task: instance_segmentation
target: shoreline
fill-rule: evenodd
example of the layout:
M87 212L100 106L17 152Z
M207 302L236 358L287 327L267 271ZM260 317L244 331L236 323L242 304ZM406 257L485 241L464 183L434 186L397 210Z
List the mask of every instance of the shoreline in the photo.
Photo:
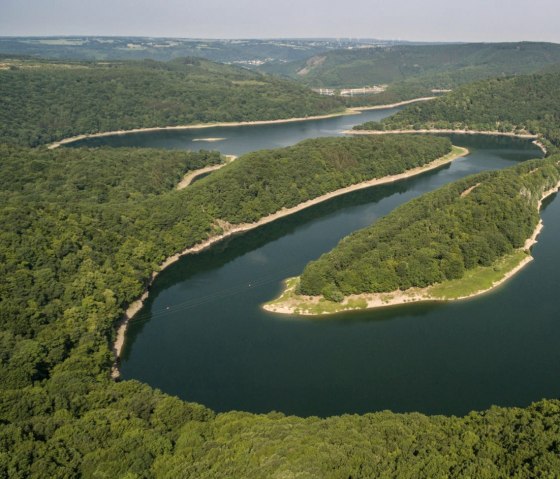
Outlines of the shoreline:
M360 112L361 111L378 110L382 109L395 108L412 104L417 102L428 101L438 98L437 96L432 96L428 97L421 97L409 100L405 100L398 102L390 104L359 107L350 107L349 110L354 111Z
M223 163L209 166L190 171L184 175L180 182L176 186L175 190L181 190L185 188L194 182L200 175L218 170L237 159L238 157L235 155L224 155L225 160Z
M147 132L182 130L192 130L222 127L251 126L266 125L318 120L350 115L359 114L361 111L389 109L417 102L430 100L437 97L423 97L392 104L366 107L350 107L340 112L321 115L273 120L264 120L229 122L202 123L187 125L137 128L126 130L118 130L96 133L82 134L66 138L47 144L47 149L55 149L68 144L87 139Z
M493 290L513 277L534 259L530 253L531 248L538 242L538 237L544 226L541 218L532 234L525 242L524 246L520 250L525 251L528 255L514 267L505 273L503 277L493 283L490 287L476 291L470 294L450 299L430 296L430 287L424 288L413 288L403 291L399 290L385 293L368 293L347 296L343 301L347 304L342 304L340 309L330 312L313 313L308 311L302 311L296 306L276 306L270 303L262 305L263 309L272 313L309 316L317 316L341 313L347 311L372 309L421 302L444 302L470 299ZM560 181L556 186L544 192L537 206L539 213L545 199L559 191L560 187ZM312 305L319 303L323 296L301 296L302 300ZM287 292L294 289L295 285L286 288L281 292L280 297ZM285 281L293 280L292 278Z
M536 146L546 155L548 152L545 146L540 140L542 139L541 135L526 133L503 132L490 130L475 130L453 129L423 129L415 130L346 130L342 131L343 134L352 135L371 135L394 134L454 134L475 135L500 136L535 140L531 143Z
M120 320L116 325L116 336L112 348L115 359L111 372L112 379L118 379L120 375L118 364L124 346L127 327L129 322L142 307L149 294L149 288L160 273L184 256L191 254L198 253L227 238L238 233L251 230L272 222L276 220L293 214L320 203L345 194L379 185L391 183L409 178L440 167L469 154L469 149L453 146L453 150L448 154L425 165L411 169L399 174L374 179L348 186L306 201L290 208L283 208L253 223L243 223L235 225L220 223L224 225L222 233L208 238L200 243L185 249L167 258L159 265L159 269L151 274L144 291L141 296L130 304Z

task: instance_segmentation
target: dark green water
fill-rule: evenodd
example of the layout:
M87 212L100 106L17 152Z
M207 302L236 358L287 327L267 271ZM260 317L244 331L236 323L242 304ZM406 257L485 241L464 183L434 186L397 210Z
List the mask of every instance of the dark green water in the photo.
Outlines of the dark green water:
M521 140L457 137L453 143L470 147L471 155L439 170L396 184L372 188L338 198L222 243L205 252L185 258L162 273L153 286L147 304L130 324L121 367L123 378L135 378L187 400L199 402L218 411L235 409L255 412L282 411L288 414L324 416L382 410L459 414L493 405L526 405L535 400L560 396L560 316L558 270L560 262L557 240L560 236L560 201L549 201L543 212L545 227L534 250L535 261L502 287L489 294L467 301L444 304L418 304L311 319L265 313L259 306L279 293L282 279L300 273L307 262L332 248L344 235L369 224L406 201L443 184L479 171L506 167L540 154L528 143ZM242 148L255 149L249 134ZM255 142L262 146L262 131Z

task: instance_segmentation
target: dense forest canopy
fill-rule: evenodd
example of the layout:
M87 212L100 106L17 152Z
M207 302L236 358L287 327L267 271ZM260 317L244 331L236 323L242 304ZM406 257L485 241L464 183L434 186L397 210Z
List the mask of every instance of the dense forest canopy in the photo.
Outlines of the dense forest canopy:
M381 122L368 122L354 128L362 130L422 129L426 128L484 130L507 132L527 132L543 135L548 143L560 148L560 72L486 80L463 86L449 94L435 100L412 106Z
M451 145L448 139L409 136L401 139L393 137L363 138L329 138L305 141L296 146L247 154L214 174L181 191L172 189L185 171L220 162L220 154L207 152L192 153L137 149L70 149L48 150L1 146L0 180L5 186L1 193L2 249L2 280L0 284L0 319L4 332L11 331L16 336L35 337L45 325L58 322L70 314L93 315L93 322L102 321L105 328L110 327L124 307L139 295L151 272L167 257L206 238L210 234L220 230L217 220L233 223L253 222L271 213L354 183L403 171L429 162L449 152ZM76 304L84 307L71 313ZM64 328L58 324L57 333L62 333ZM48 370L50 366L47 361L41 364ZM104 335L111 336L110 330L104 329ZM94 314L97 307L104 313Z
M307 140L290 147L259 151L245 155L226 167L192 186L193 201L205 206L205 210L217 218L232 223L253 222L284 207L289 208L308 200L338 189L375 178L393 175L427 164L451 152L451 144L448 139L410 135L399 138L389 135L376 138L323 138Z
M329 138L305 141L293 147L247 154L218 172L180 191L173 188L185 172L222 161L218 153L163 151L144 149L35 149L13 146L0 146L1 207L0 358L1 410L0 473L23 477L33 468L42 469L44 454L61 454L67 458L53 459L49 467L73 457L67 467L80 469L86 477L88 469L102 467L101 444L80 446L81 432L91 426L93 435L101 434L100 417L108 427L129 429L137 441L157 441L142 449L142 477L150 477L149 469L155 457L172 450L170 441L148 422L160 400L167 427L176 428L175 422L212 415L201 406L185 405L133 383L120 386L110 385L108 374L112 360L110 349L115 323L127 305L141 293L152 273L166 257L221 231L217 219L232 222L251 221L345 185L401 171L429 162L447 153L452 146L446 138L413 137ZM127 401L139 401L141 419L127 405ZM105 394L121 396L118 408ZM123 407L130 409L123 419L118 409ZM136 447L123 445L129 454ZM85 460L90 451L96 459ZM26 453L30 446L36 453ZM93 420L96 426L84 425Z
M4 60L0 69L0 137L4 143L34 146L81 134L147 127L158 127L213 122L227 122L261 120L310 116L344 110L341 100L319 95L292 81L283 80L244 69L193 58L183 58L164 63L149 60L143 61L89 63L85 62L54 62L30 60Z
M508 169L478 174L445 186L403 205L372 225L345 238L331 251L307 266L301 276L299 289L302 294L320 295L336 300L352 294L388 292L416 287L423 288L443 281L462 278L466 270L481 266L490 266L499 258L524 245L526 239L530 237L539 220L538 204L543 192L555 187L560 181L560 156L556 155L544 160L532 160Z

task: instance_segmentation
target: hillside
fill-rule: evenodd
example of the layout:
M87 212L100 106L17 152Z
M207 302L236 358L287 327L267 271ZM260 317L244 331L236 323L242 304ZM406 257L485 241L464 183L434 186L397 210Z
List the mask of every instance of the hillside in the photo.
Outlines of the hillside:
M202 181L197 182L192 188L193 200L215 217L232 224L253 222L282 208L290 208L311 199L348 186L373 179L397 174L423 166L452 152L449 139L432 137L382 135L378 137L342 138L330 137L306 140L290 147L259 151L246 154L231 164Z
M338 99L322 97L291 81L281 80L243 69L194 58L186 58L163 63L154 61L89 63L83 62L62 62L27 60L4 60L0 69L0 137L4 143L34 146L79 134L148 127L183 125L197 123L262 120L310 116L344 110L342 104Z
M324 53L299 62L287 63L278 72L297 78L308 85L316 87L346 88L372 85L389 84L414 79L431 88L452 88L460 84L494 76L529 73L538 71L552 64L560 64L560 45L549 43L523 43L488 43L425 45L410 46L406 45L348 50L337 50Z
M3 186L1 216L4 227L1 242L3 257L0 287L0 320L3 330L34 337L48 324L57 323L73 306L82 304L85 300L105 303L101 327L104 335L111 336L111 327L122 308L140 294L150 274L165 258L221 232L224 223L250 223L270 214L351 184L400 172L428 163L448 153L452 147L448 139L414 136L399 138L390 136L371 138L329 138L305 141L292 147L247 154L208 177L179 192L173 188L185 172L222 161L216 152L174 152L143 149L64 149L50 150L0 146L0 180ZM85 307L82 313L93 319L97 314ZM11 382L4 377L2 382L6 387ZM62 327L58 326L56 334L62 334ZM409 151L405 154L399 153L403 147Z
M433 128L437 129L478 130L508 132L527 132L543 135L550 145L560 146L560 73L544 74L485 80L460 87L456 91L435 100L414 105L379 123L369 122L355 127L356 130L375 130L416 129Z
M359 96L348 101L352 104L384 104L431 94L431 89L452 89L463 84L487 78L511 75L535 73L551 66L560 64L560 45L548 43L488 43L405 46L401 45L386 47L331 51L304 60L277 66L265 66L266 71L296 79L310 87L351 88L375 85L390 85L384 93L375 95Z

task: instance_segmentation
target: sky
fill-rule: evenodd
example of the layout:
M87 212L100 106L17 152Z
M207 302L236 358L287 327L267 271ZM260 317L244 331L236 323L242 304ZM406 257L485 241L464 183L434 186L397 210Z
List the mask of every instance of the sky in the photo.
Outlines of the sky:
M115 36L147 36L193 38L309 38L314 37L394 39L424 41L546 41L560 43L560 0L554 0L357 0L345 1L319 0L0 0L0 36L96 35Z

